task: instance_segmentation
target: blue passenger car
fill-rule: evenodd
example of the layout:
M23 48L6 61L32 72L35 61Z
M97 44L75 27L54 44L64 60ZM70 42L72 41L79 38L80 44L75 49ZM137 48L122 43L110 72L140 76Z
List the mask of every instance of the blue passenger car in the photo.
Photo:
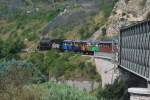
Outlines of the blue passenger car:
M63 43L63 48L64 50L68 50L68 48L67 43Z
M80 45L80 41L78 41L74 40L72 43L72 51L76 52L80 52L81 50Z

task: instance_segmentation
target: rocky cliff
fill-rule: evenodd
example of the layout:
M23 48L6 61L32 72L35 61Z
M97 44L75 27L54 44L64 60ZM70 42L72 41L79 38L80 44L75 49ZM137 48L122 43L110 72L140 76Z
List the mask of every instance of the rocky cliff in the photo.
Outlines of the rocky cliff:
M106 24L106 30L107 36L112 36L119 33L119 31L120 27L121 27L131 24L141 21L145 20L150 18L150 0L119 0L116 4L113 10L111 15L108 20Z

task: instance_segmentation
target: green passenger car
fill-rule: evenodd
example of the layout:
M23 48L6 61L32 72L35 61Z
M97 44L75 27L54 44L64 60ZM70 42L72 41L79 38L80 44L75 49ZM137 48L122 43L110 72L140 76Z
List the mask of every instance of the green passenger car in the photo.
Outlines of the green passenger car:
M96 44L92 44L94 45L91 45L91 51L94 52L98 52L99 50L98 46Z

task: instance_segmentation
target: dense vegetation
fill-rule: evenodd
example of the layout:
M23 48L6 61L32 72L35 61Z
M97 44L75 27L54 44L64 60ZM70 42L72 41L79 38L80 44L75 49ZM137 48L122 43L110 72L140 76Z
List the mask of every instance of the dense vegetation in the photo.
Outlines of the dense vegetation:
M35 64L40 70L43 74L48 75L49 73L49 77L54 77L60 79L69 79L76 80L80 79L85 80L95 80L100 81L99 75L97 73L94 66L91 61L88 62L89 59L90 61L90 57L85 57L77 54L65 52L66 53L61 53L58 51L52 50L45 53L46 54L40 53L33 53L28 57L28 61L29 61Z
M11 100L9 99L18 100L97 100L96 97L92 96L91 96L87 93L85 93L76 89L72 88L68 86L62 85L52 82L50 82L41 84L37 84L42 82L40 81L35 79L44 78L37 68L34 68L32 64L33 63L31 63L24 61L20 61L12 60L10 61L6 61L0 64L0 99L5 100Z
M122 82L117 80L114 84L110 85L108 85L104 88L100 88L92 95L88 93L83 92L65 85L56 83L57 82L52 82L40 83L42 82L38 79L42 79L46 76L41 74L39 70L35 67L33 67L32 63L25 61L20 61L12 60L10 61L4 61L4 62L0 64L0 98L3 100L8 100L12 99L17 100L128 100L128 97L126 89L127 88L125 84Z
M16 35L13 35L13 33L10 37L5 40L2 40L0 37L0 59L3 58L8 59L12 59L13 57L17 58L17 55L15 55L19 52L25 47L24 42L21 38Z

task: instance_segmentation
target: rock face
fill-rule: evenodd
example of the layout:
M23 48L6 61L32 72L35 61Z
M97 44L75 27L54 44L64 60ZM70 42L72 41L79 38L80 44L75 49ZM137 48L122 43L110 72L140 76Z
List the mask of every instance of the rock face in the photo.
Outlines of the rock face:
M115 35L113 34L118 34L119 32L119 28L123 26L129 25L130 24L135 23L139 21L142 21L146 19L150 18L150 0L119 0L116 4L113 10L111 15L108 20L106 30L107 28L107 35L110 36Z

